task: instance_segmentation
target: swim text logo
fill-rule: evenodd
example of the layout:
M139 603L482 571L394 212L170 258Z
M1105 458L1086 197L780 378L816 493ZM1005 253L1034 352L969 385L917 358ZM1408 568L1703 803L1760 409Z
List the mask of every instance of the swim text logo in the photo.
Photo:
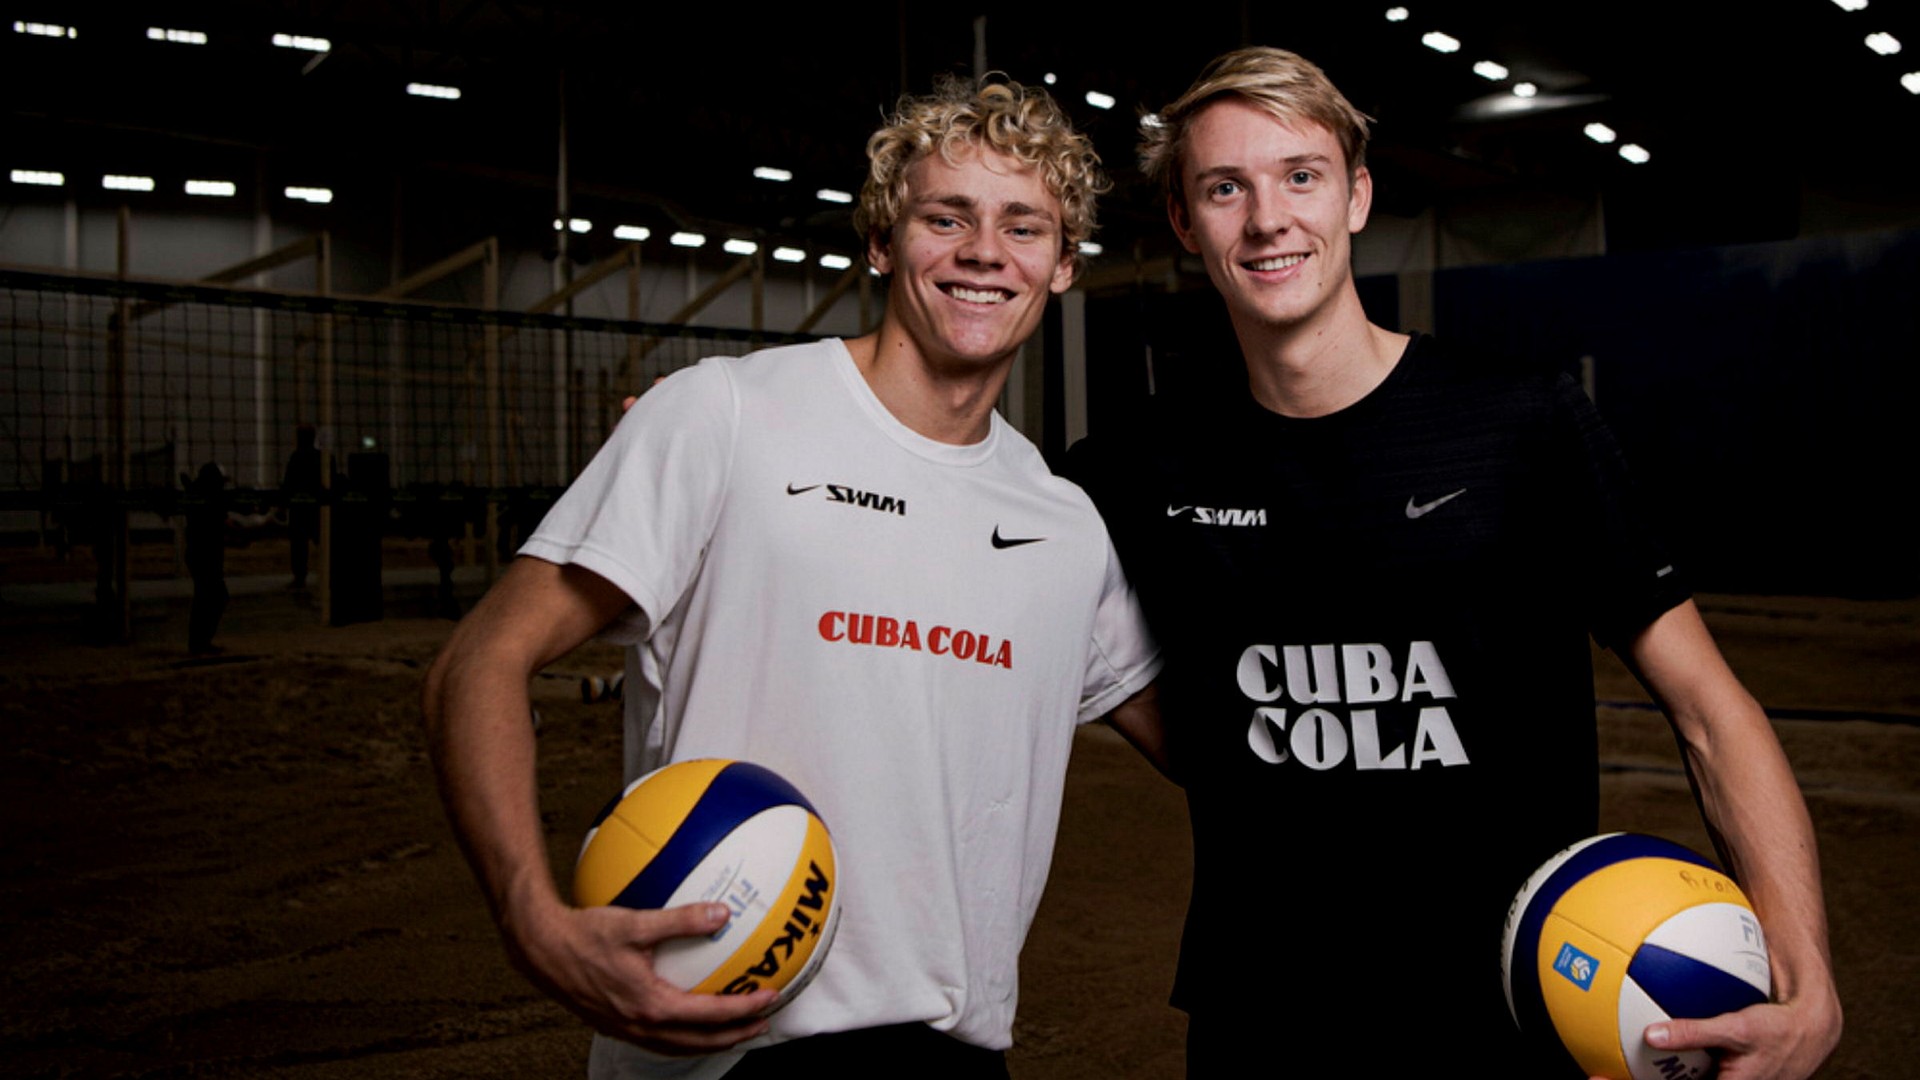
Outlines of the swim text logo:
M907 501L903 498L860 490L845 485L832 483L797 486L790 481L786 488L788 495L799 495L824 487L827 501L845 504L903 516L907 515Z
M1239 691L1256 705L1246 734L1250 750L1270 765L1292 761L1321 772L1350 762L1355 770L1417 770L1424 767L1466 765L1470 761L1444 701L1457 697L1437 648L1428 641L1412 641L1398 657L1384 644L1251 645L1239 657L1235 675ZM1371 706L1334 711L1325 705ZM1273 703L1283 700L1304 708L1293 710ZM1383 725L1381 706L1390 714ZM1414 713L1409 733L1407 713Z
M1167 517L1171 519L1184 517L1185 521L1196 524L1227 526L1264 526L1268 524L1266 509L1219 508L1200 506L1170 506L1167 510Z
M916 619L851 612L827 611L818 619L818 633L827 641L925 652L1007 669L1012 667L1011 641L978 631L935 625L923 632Z

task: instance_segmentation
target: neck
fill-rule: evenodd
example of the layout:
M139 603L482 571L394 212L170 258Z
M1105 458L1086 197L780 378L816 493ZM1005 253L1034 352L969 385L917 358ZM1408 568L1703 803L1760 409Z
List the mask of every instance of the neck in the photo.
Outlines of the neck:
M930 361L910 338L885 319L878 332L845 342L851 357L877 398L897 420L914 432L932 440L953 445L968 445L985 440L991 429L991 416L1016 355L1012 353L990 364L941 366Z
M1368 323L1356 295L1349 292L1344 302L1321 318L1295 325L1275 326L1235 318L1235 329L1247 367L1250 389L1260 405L1281 415L1306 418L1324 416L1351 406L1378 387L1394 369L1410 338Z

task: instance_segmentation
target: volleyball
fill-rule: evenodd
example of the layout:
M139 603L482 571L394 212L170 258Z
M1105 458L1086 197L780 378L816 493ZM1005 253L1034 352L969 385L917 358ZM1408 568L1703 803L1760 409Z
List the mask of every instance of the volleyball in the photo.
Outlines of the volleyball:
M1520 1028L1568 1063L1568 1075L1611 1077L1615 1080L1696 1080L1713 1074L1714 1060L1708 1051L1659 1051L1643 1041L1646 1026L1671 1018L1706 1018L1770 1000L1770 972L1763 932L1750 904L1735 882L1689 848L1647 835L1616 833L1589 838L1558 853L1528 879L1507 913L1501 964L1509 1009Z
M838 879L834 848L826 826L811 804L793 785L769 769L747 762L707 759L671 764L639 778L603 810L586 836L576 868L573 895L578 906L618 905L638 909L654 909L717 901L729 909L729 921L711 936L668 939L655 948L654 969L665 980L695 993L742 994L765 988L780 990L776 1010L804 988L827 955L838 921Z

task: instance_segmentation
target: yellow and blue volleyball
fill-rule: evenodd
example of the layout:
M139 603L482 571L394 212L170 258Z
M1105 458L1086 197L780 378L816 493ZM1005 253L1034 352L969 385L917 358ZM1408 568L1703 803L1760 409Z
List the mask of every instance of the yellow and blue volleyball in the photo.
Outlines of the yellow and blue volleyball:
M765 988L780 990L777 1009L806 987L826 956L837 926L839 881L832 839L818 812L793 785L769 769L748 762L708 759L674 763L639 778L601 812L585 839L576 868L573 893L576 905L657 909L699 902L719 902L729 909L728 923L708 937L670 939L656 947L653 967L665 980L695 993L742 994Z
M1618 833L1589 838L1555 855L1529 878L1508 910L1501 961L1509 1007L1521 1030L1566 1064L1566 1075L1608 1077L1617 1080L1697 1080L1712 1074L1715 1060L1707 1051L1658 1051L1643 1040L1647 1025L1673 1018L1706 1018L1769 1001L1771 984L1767 951L1761 925L1740 887L1706 859L1683 846L1651 836Z

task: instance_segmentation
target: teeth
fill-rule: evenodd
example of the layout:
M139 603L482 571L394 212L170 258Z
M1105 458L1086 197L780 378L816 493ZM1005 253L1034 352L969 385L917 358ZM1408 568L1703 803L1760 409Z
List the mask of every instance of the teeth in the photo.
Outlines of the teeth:
M1005 302L1007 295L997 290L978 290L956 285L948 287L947 292L956 298L967 302L995 304Z
M1251 269L1257 271L1271 271L1284 269L1298 264L1307 257L1303 254L1291 255L1252 261L1246 264Z

